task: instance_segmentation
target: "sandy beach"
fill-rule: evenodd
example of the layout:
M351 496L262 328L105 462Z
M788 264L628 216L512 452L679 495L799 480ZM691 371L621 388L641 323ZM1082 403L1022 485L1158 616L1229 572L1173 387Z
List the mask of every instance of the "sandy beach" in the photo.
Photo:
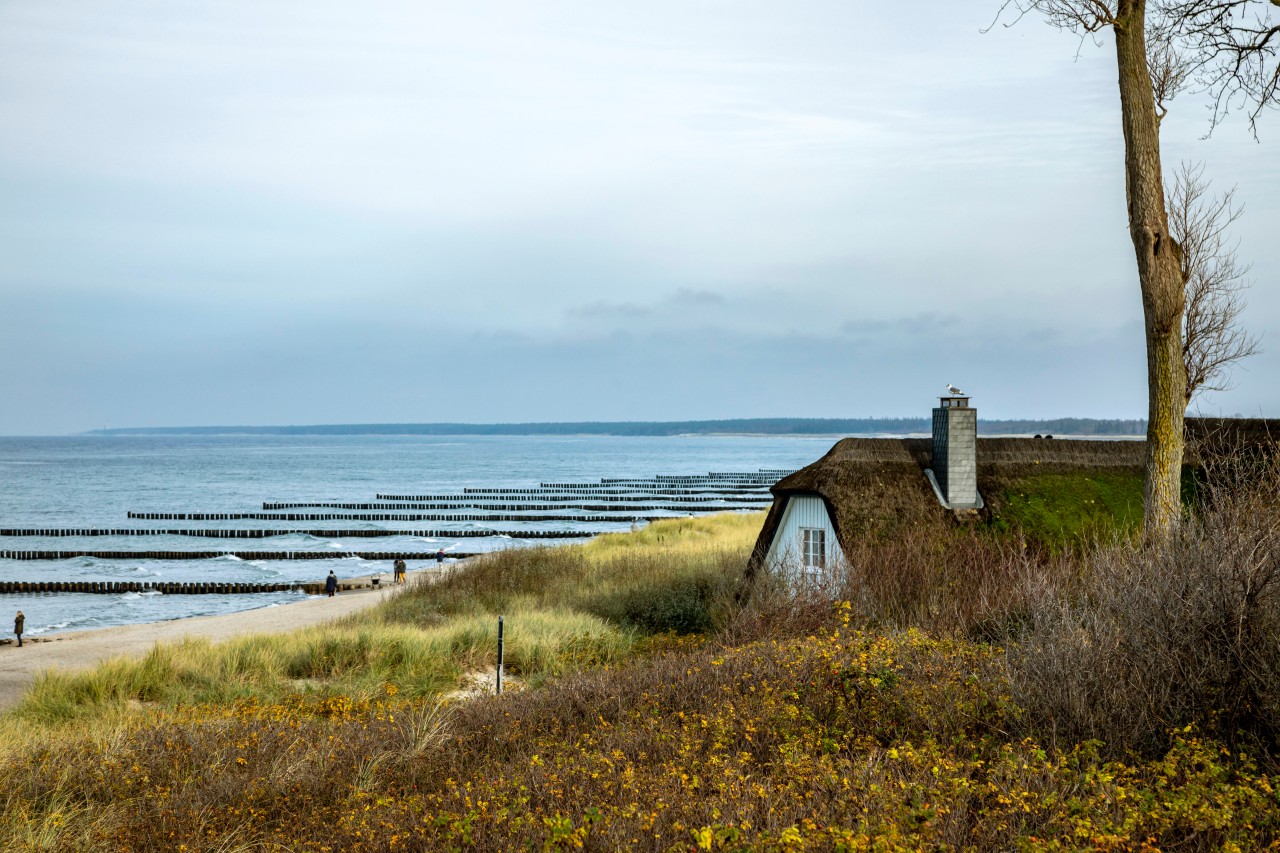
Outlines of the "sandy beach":
M38 673L51 669L70 671L88 668L114 657L143 655L158 643L176 642L188 636L217 642L240 635L283 633L320 624L371 607L404 587L385 586L379 589L361 589L341 592L333 598L321 596L274 607L263 607L235 613L115 627L41 637L25 637L22 649L12 642L0 647L0 711L7 710L19 702ZM438 578L441 568L408 572L408 582Z

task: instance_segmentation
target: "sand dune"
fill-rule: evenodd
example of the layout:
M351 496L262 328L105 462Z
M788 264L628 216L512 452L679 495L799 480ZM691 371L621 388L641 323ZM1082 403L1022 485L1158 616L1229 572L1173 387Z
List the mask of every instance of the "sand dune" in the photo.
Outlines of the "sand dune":
M155 644L179 641L185 637L205 638L216 642L244 634L263 633L282 633L324 623L374 605L399 591L396 587L344 591L332 599L322 596L274 607L265 607L236 613L116 627L35 638L25 637L22 649L11 643L0 647L0 710L6 710L17 704L38 673L51 669L70 671L88 668L112 657L145 655ZM436 578L445 568L409 572L408 581Z

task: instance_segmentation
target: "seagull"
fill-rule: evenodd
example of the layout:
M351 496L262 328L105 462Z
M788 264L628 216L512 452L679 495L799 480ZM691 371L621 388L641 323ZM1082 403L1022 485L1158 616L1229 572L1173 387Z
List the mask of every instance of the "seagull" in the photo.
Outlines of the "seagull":
M963 395L963 392L952 384L948 383L946 387L951 395L957 395L955 396Z

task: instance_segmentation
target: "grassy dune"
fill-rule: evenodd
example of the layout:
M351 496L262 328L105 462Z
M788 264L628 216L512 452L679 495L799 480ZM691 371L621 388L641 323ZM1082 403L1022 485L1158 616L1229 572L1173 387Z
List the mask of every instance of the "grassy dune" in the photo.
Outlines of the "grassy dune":
M506 617L505 662L508 671L534 683L567 669L623 661L644 635L672 630L685 632L710 630L763 523L760 512L663 521L634 533L607 535L582 545L508 550L485 558L435 584L417 583L393 599L334 624L283 635L254 635L219 644L197 641L159 647L140 660L116 660L88 672L42 676L13 715L28 723L50 723L119 712L131 702L160 707L243 701L273 702L300 692L363 698L379 695L388 684L407 697L431 697L453 688L463 673L496 666L496 617Z

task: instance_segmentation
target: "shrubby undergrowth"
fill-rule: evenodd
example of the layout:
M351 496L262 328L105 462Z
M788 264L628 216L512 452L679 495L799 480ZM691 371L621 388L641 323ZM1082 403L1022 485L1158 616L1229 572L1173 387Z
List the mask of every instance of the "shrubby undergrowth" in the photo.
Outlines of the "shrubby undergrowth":
M1039 726L1068 741L1094 738L1155 753L1169 745L1169 733L1190 726L1234 743L1241 737L1258 739L1272 752L1280 735L1280 479L1274 469L1265 469L1255 477L1206 491L1206 506L1164 542L1123 542L1089 552L1077 583L1064 583L1048 574L1031 577L1027 629L1010 648L1010 672L1016 695L1036 716Z

